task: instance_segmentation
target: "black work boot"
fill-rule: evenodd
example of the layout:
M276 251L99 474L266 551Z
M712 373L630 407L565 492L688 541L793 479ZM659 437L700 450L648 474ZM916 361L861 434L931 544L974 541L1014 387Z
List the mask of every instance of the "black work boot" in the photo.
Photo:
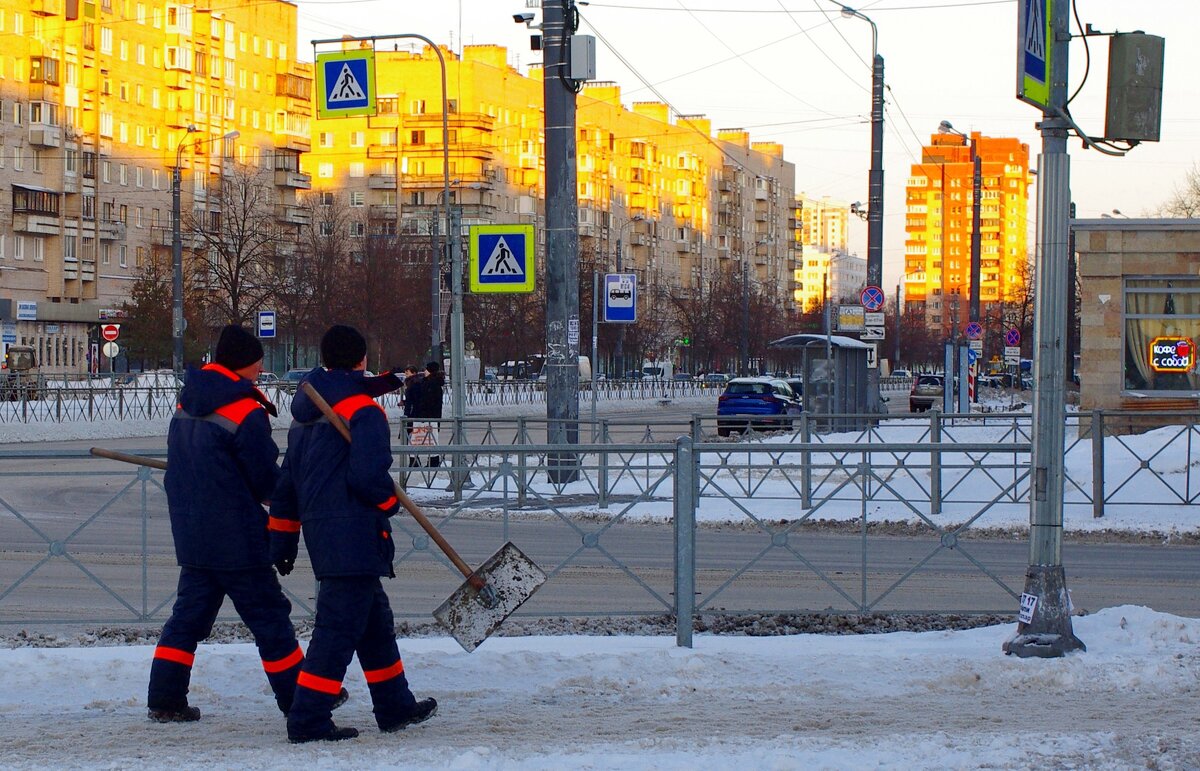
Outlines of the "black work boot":
M331 710L335 710L346 703L349 697L348 691L344 688L341 688L338 695L331 706Z
M186 705L176 708L152 708L148 709L148 718L153 721L161 723L184 722L192 722L200 720L201 716L200 710L196 707Z
M411 725L415 725L426 721L436 715L438 706L435 698L427 698L417 702L412 713L408 716L397 721L381 725L380 730L385 733L390 733L400 731Z
M352 727L341 727L331 724L330 728L327 732L317 735L294 735L289 732L288 741L291 743L296 744L320 741L341 741L358 737L359 733L357 729Z

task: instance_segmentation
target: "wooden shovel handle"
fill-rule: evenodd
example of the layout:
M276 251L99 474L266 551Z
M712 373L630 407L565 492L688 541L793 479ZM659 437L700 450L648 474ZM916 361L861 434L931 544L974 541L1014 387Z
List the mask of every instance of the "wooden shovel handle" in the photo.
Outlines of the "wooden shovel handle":
M398 500L429 536L476 589L482 591L486 585L482 579L473 575L474 572L452 547L423 512L400 486L398 482L393 480L394 490ZM351 434L344 420L337 414L323 397L307 382L302 382L300 387L347 442L351 442Z
M165 471L167 468L167 462L162 460L94 447L90 449L90 453L94 456L110 459L132 464L144 466Z

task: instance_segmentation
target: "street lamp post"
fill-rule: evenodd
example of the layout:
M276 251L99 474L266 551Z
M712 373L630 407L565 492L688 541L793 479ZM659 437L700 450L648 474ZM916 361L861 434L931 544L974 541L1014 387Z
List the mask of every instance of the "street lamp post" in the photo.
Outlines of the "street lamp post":
M938 133L957 135L963 139L965 144L969 144L971 161L973 166L972 195L972 221L970 275L969 321L980 322L981 318L981 197L981 158L978 151L977 138L956 130L949 121L944 120L939 123Z
M883 167L884 93L884 59L878 52L878 32L876 24L862 12L833 0L839 6L844 17L864 20L871 26L872 39L871 163L869 172L868 213L867 286L882 287L882 256L884 207L883 192L884 171ZM868 409L879 409L879 376L877 368L868 370Z
M181 174L182 154L185 147L199 145L209 142L234 139L241 135L238 129L228 132L220 137L201 139L192 142L188 141L191 134L200 131L195 125L188 125L184 136L176 147L175 162L172 172L172 304L173 370L177 373L183 372L184 358L184 316L181 217Z

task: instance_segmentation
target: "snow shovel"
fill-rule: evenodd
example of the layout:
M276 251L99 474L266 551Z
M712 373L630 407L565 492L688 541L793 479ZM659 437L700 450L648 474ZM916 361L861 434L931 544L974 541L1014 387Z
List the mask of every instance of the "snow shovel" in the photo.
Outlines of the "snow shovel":
M152 458L94 447L89 450L91 455L119 461L132 464L144 466L164 471L168 468L166 461Z
M433 614L467 652L472 652L482 643L547 580L547 574L510 541L474 572L450 545L424 513L395 481L395 494L402 505L467 579ZM309 383L303 382L301 388L348 443L352 440L349 429L341 418Z

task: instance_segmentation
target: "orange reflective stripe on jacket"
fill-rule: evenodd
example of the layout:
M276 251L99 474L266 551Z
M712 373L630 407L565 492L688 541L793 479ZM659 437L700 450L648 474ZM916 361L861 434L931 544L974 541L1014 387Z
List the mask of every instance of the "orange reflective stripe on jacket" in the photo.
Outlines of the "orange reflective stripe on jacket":
M252 413L255 409L263 409L263 405L256 400L248 397L224 406L217 409L214 414L229 420L236 426L240 426L247 416Z
M229 378L236 381L242 379L236 373L224 366L216 363L209 363L202 367L203 370L214 371L224 375Z
M394 664L384 668L373 670L364 670L364 675L366 680L369 684L373 684L385 681L404 674L404 668L402 660L398 659Z
M340 401L332 407L335 413L341 417L344 421L349 422L356 413L361 409L367 407L374 407L383 412L383 408L371 398L368 396L360 394L346 398Z
M393 495L389 498L376 506L382 510L386 510L392 507L397 501L397 497Z

